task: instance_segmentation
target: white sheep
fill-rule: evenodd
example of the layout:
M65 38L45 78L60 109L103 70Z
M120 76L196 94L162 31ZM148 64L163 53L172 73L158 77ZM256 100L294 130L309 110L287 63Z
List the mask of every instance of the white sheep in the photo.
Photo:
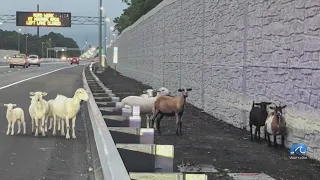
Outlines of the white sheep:
M32 131L34 131L34 123L35 125L35 132L34 136L37 137L39 132L39 126L41 130L40 131L42 134L42 136L45 136L45 129L46 119L48 112L49 106L47 101L43 99L43 96L46 96L47 94L46 92L42 92L38 91L36 92L30 92L31 103L29 107L29 113L31 118L32 124ZM38 121L41 120L41 122Z
M53 127L53 135L56 135L56 122L57 118L60 118L62 122L61 123L61 135L63 136L65 135L64 128L64 124L63 120L65 120L67 133L66 131L66 139L70 139L69 129L70 131L69 119L72 119L72 138L74 139L76 138L75 131L75 124L76 116L80 108L80 102L83 101L88 101L89 97L87 92L82 88L78 88L80 89L77 89L72 99L65 96L61 95L58 94L54 100L53 105L53 116L54 120Z
M53 115L53 105L54 99L52 99L48 101L49 109L49 110L48 114L47 119L50 121L48 130L51 130L52 129L53 119L54 118ZM61 120L58 118L57 117L58 129L57 127L58 131L60 131Z
M148 89L142 92L145 94L141 94L140 97L146 98L153 97L153 93L157 90L150 89Z
M163 87L162 87L157 90L157 95L154 97L145 98L138 96L129 96L123 99L122 98L121 105L122 107L127 108L131 108L131 110L133 106L140 106L140 114L142 115L146 115L147 127L148 129L150 126L150 116L153 112L153 105L157 98L161 96L165 96L170 94L170 92L167 88Z
M17 121L18 124L18 130L17 134L20 134L21 130L21 122L23 126L23 134L26 134L26 126L24 112L21 108L15 106L18 106L15 104L10 103L8 104L4 104L5 107L7 107L6 117L8 122L8 125L6 135L9 135L10 131L10 127L11 129L11 135L14 135L14 126ZM14 108L15 107L17 108Z

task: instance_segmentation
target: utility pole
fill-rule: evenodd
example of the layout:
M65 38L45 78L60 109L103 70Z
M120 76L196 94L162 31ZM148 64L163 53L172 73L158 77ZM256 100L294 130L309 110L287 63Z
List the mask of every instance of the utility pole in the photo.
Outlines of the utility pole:
M39 25L37 28L37 37L39 38L40 37L39 30ZM39 12L39 4L37 4L37 12Z
M104 18L104 33L103 44L105 57L107 54L107 49L106 45L107 39L107 24L109 19L105 17Z
M101 67L102 59L102 13L103 9L102 4L102 0L100 0L99 5L99 62Z

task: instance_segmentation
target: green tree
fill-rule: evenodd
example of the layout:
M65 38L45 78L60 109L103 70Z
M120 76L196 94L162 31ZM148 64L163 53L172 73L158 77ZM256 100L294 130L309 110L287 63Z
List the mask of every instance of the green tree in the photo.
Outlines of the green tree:
M46 54L46 48L59 47L75 48L79 48L79 47L75 41L71 38L65 37L63 35L59 33L50 32L50 33L42 36L38 38L36 35L28 34L20 34L20 52L22 53L26 53L26 40L28 45L28 49L27 54L36 54L40 56L42 55L42 41L43 43L44 57ZM0 49L13 50L17 50L18 48L18 39L19 35L18 32L14 31L5 31L0 29ZM81 52L79 51L67 51L66 53L67 57L80 56ZM55 53L50 53L52 58L54 54Z
M144 15L164 0L121 0L122 2L127 4L128 6L128 8L124 9L122 14L118 17L115 18L113 22L115 23L115 29L120 33L126 28L134 23L141 17Z

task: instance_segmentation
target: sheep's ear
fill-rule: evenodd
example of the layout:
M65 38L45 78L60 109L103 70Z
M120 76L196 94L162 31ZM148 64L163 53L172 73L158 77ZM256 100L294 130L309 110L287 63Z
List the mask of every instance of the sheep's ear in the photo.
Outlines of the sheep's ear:
M30 96L30 99L33 99L34 96Z
M46 96L48 94L46 92L42 92L42 96Z
M265 103L268 105L269 105L273 104L270 102Z
M9 106L7 105L9 104L4 104L5 107Z
M30 95L34 96L35 94L35 92L30 92Z
M178 89L179 93L180 92L184 91L182 89Z
M287 105L285 105L281 107L283 109L287 107Z
M17 105L16 104L12 104L12 107L16 107Z
M187 88L187 91L192 91L192 88Z
M146 93L146 90L144 90L143 93Z

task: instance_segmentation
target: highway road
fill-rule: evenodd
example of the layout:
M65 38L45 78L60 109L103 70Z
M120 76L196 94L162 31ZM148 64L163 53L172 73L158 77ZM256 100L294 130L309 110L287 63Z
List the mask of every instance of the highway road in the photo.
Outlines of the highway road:
M48 64L44 64L40 67L31 67L27 69L6 67L0 68L0 149L0 180L35 180L39 179L54 180L88 180L92 173L88 171L92 164L89 158L90 150L86 133L86 125L85 121L87 112L87 108L81 108L83 112L78 114L76 124L76 130L77 140L67 140L59 134L55 137L52 136L52 131L49 131L47 137L33 137L31 133L31 123L28 111L30 103L29 91L44 91L49 94L44 98L47 100L55 98L57 94L61 94L72 97L76 89L82 86L82 78L81 74L84 67L83 65L71 65L68 63L52 63ZM6 108L2 105L6 103L15 103L24 110L27 124L27 135L21 135L9 136L5 135L7 126L7 121L5 116Z

